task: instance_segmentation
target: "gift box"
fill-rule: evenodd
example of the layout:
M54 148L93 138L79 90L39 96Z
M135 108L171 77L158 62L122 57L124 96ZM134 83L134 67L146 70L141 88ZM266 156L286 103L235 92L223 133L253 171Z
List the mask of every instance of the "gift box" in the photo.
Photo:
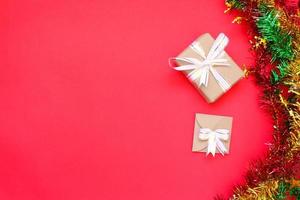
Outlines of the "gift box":
M206 152L207 156L210 152L214 157L215 153L228 154L230 147L231 132L232 126L232 117L212 115L202 114L197 113L195 117L195 121L194 134L192 150L194 152Z
M175 58L170 58L170 63L173 67L175 64L175 69L183 72L197 89L205 98L207 102L211 103L215 101L223 94L229 90L237 81L243 77L244 73L228 54L224 50L230 40L221 32L215 41L210 34L206 33L197 38L194 42Z

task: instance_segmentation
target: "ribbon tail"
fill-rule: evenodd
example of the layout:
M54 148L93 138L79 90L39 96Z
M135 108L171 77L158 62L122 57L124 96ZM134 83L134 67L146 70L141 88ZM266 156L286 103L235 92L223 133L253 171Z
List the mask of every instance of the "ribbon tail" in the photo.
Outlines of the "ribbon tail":
M207 154L208 156L210 152L213 156L215 156L216 150L216 145L212 145L214 144L210 145L209 146L207 152L206 156Z
M223 156L224 156L224 155L227 151L227 150L224 144L223 145L223 141L222 143L219 139L215 139L217 140L216 143L216 147L220 152Z
M205 83L205 87L209 86L208 85L209 77L209 71L210 70L206 69L206 74Z
M202 73L200 77L199 84L199 86L203 85L203 86L207 87L208 81L208 76L209 74L207 69L202 69Z
M216 142L213 138L209 138L208 143L207 152L206 156L207 155L210 153L214 156L215 156L216 150L216 145L217 147Z
M187 76L190 80L195 81L199 76L199 70L194 70L187 75Z
M199 79L198 86L199 84L199 87L202 85L206 87L207 87L208 81L209 73L208 69L204 68L199 68L192 71L192 72L188 74L188 78L193 81L195 81Z

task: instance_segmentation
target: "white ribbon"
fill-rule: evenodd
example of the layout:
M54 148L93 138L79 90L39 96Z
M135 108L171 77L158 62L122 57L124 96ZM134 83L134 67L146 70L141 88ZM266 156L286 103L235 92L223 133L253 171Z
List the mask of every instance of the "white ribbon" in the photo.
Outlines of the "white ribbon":
M224 92L230 88L229 83L223 78L221 74L216 71L216 70L212 67L216 65L221 66L229 66L226 59L222 58L224 55L224 50L227 45L229 41L228 37L224 33L220 33L206 56L204 51L198 42L193 42L190 46L192 50L200 56L203 60L199 60L195 58L181 57L183 58L177 57L168 59L171 66L173 61L183 61L189 64L185 65L173 68L179 71L193 70L186 76L193 81L199 80L199 86L204 85L206 88L208 84L209 74L210 71Z
M225 146L222 141L227 141L229 138L229 130L225 129L217 129L214 131L208 128L200 128L199 139L202 140L208 140L207 151L206 155L208 155L210 153L214 156L215 156L216 150L217 148L221 154L224 155L227 151L226 147Z

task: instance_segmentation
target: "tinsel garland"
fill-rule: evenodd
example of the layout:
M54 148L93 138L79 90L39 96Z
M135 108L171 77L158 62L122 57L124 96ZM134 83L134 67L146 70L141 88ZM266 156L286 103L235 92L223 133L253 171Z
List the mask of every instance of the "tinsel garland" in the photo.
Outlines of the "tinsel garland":
M296 175L300 166L300 62L300 29L299 2L296 0L228 0L224 2L228 8L225 12L232 10L238 10L238 16L232 21L238 23L247 23L250 28L248 33L251 37L250 42L255 56L255 65L248 68L249 74L255 76L257 82L263 89L263 94L261 100L261 105L273 116L273 140L266 155L262 158L254 161L250 165L245 177L245 183L234 188L233 195L229 199L240 199L279 200L292 198L300 200L300 183L297 179ZM223 199L220 196L215 199Z

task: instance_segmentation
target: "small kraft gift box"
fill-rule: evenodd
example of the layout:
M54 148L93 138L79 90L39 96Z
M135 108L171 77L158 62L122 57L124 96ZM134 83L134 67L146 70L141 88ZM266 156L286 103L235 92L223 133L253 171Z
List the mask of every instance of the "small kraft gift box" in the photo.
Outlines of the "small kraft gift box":
M228 54L224 50L229 42L229 40L225 34L221 33L218 36L215 41L210 34L206 33L196 39L194 42L175 58L170 58L169 61L170 65L174 67L175 70L182 71L192 83L196 88L205 98L207 102L211 103L215 101L223 94L229 90L238 80L242 78L244 73Z
M206 155L210 154L215 155L215 153L220 153L223 155L229 153L230 145L231 134L232 124L232 117L212 115L196 113L195 120L194 134L193 141L192 152L206 152Z

